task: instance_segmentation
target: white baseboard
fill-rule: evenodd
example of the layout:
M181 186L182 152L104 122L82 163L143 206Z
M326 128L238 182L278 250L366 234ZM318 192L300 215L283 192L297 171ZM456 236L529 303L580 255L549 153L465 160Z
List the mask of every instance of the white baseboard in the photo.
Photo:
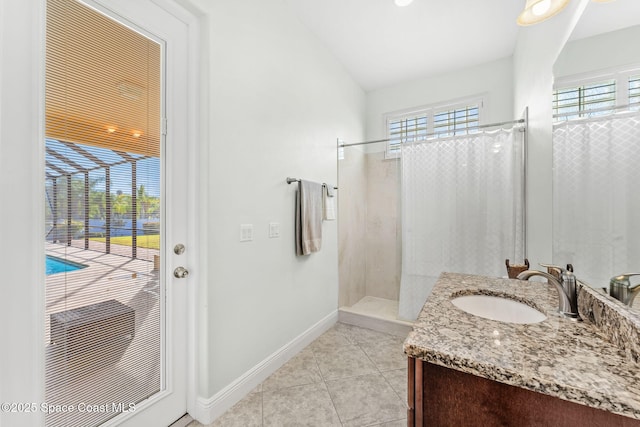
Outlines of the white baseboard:
M198 397L196 405L196 413L191 415L199 422L206 425L211 423L238 402L289 360L317 338L333 326L338 320L338 310L331 313L288 343L276 351L212 397L208 398Z

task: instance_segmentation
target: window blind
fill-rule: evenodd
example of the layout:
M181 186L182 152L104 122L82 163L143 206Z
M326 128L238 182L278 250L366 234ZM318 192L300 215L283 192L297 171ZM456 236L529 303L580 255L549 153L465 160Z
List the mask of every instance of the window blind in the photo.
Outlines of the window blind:
M431 107L407 114L390 116L387 120L387 137L389 141L387 145L387 157L397 157L400 151L401 144L434 138L451 136L470 133L478 128L480 121L480 102L453 108L445 108Z
M390 120L388 124L389 151L393 153L399 152L401 142L413 141L426 138L428 131L428 118L426 113L424 114L413 115L402 118Z
M628 92L629 102L630 105L636 104L640 104L640 75L629 78L629 88ZM632 108L636 109L640 108L640 105L636 105Z
M163 389L162 346L163 287L160 276L161 198L161 109L161 45L128 26L75 0L47 0L46 55L46 123L44 192L46 211L45 260L47 264L45 322L46 426L97 426L118 415L136 409L136 405Z

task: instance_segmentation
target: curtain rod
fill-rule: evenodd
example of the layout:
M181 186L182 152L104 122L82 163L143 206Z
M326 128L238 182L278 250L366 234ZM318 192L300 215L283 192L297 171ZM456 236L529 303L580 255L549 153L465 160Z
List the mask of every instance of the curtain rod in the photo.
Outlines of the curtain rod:
M387 142L396 140L400 140L403 138L388 138L384 139L359 142L355 143L345 144L346 143L339 144L339 147L345 147L363 145L375 143ZM470 129L477 129L502 126L510 124L516 124L525 123L525 119L520 119L516 120L508 121L476 126L476 127ZM439 135L439 133L432 133L430 134L422 135L419 137L428 137L432 136Z

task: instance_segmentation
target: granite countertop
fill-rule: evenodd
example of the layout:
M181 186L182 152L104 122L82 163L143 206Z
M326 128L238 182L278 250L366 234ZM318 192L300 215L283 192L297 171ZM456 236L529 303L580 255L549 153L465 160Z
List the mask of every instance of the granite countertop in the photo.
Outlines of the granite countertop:
M426 302L404 344L404 352L408 355L438 365L622 415L640 420L640 365L629 358L623 349L603 339L600 330L592 323L575 321L562 317L557 311L558 304L557 289L543 282L531 282L443 272ZM450 298L467 294L508 295L543 312L548 318L537 324L517 324L494 321L469 314L457 308L450 302Z

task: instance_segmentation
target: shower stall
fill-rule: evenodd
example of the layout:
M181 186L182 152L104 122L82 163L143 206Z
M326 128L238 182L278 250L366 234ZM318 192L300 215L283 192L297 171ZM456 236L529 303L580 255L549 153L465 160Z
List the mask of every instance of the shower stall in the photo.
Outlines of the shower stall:
M383 141L357 145L342 146L339 141L338 151L339 261L339 303L341 316L374 319L402 323L397 317L401 275L401 205L400 201L401 163L399 156L390 159L386 149L387 144Z
M377 324L408 326L415 319L441 272L448 271L495 276L505 276L505 259L521 262L525 257L525 179L526 123L524 119L511 122L482 126L460 135L454 133L357 143L353 144L338 141L339 219L339 295L340 317L345 321L373 327Z

